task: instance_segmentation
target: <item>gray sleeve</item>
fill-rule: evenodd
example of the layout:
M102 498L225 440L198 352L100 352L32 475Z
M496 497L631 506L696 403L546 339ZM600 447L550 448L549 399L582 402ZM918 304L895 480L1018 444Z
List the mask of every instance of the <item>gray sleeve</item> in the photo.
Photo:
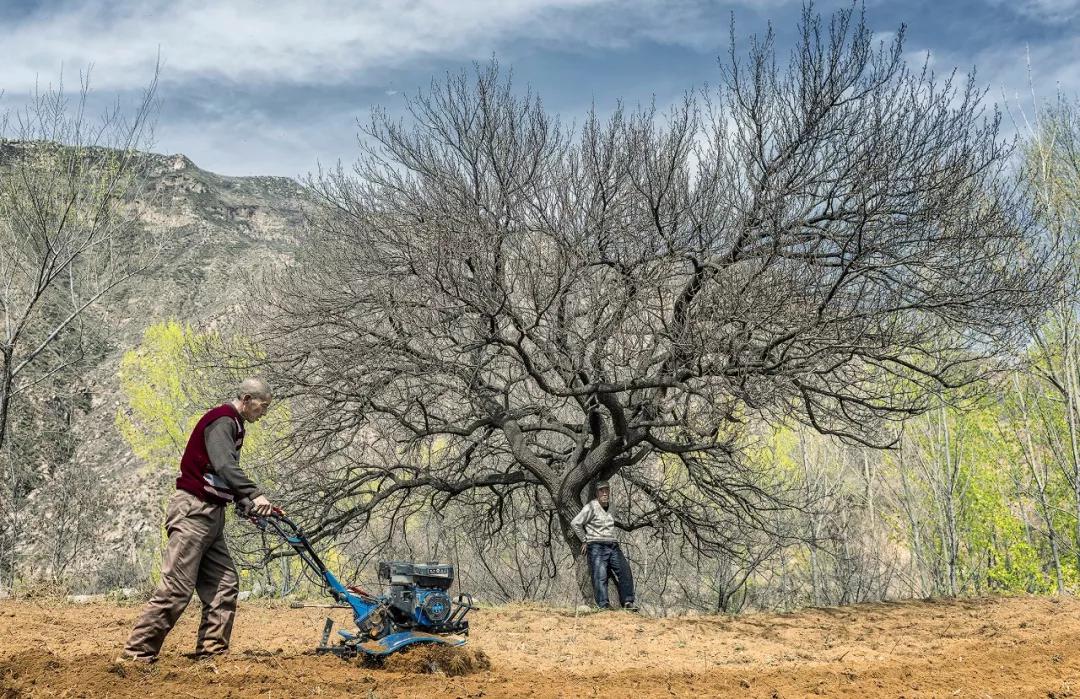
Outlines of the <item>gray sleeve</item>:
M585 543L587 538L584 526L591 518L592 511L590 500L574 518L571 522L571 527L580 542Z
M207 426L204 432L204 439L212 467L216 475L223 479L239 498L255 498L263 493L239 466L239 450L236 446L236 427L233 419L229 417L221 417Z

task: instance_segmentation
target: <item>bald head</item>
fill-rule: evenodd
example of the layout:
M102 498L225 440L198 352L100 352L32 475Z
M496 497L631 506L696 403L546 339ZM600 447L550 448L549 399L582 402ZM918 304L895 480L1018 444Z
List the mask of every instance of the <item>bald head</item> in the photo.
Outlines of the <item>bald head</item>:
M241 400L248 396L262 400L270 400L272 397L271 389L266 381L257 377L249 377L242 381L239 386L237 392L237 398Z
M254 423L263 417L269 408L272 398L270 387L263 379L255 377L251 377L242 381L237 390L237 396L232 403L246 422Z

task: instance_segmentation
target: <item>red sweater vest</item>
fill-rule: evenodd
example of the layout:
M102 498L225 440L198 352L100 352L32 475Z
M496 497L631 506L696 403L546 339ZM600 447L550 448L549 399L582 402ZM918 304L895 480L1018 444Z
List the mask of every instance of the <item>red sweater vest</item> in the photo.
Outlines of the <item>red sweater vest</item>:
M206 446L204 432L209 425L220 418L227 417L235 421L237 429L236 446L238 450L242 447L245 433L243 418L231 403L226 403L210 410L200 418L190 436L181 460L181 474L176 483L177 488L189 492L204 501L214 504L226 504L235 500L235 494L220 477L215 475Z

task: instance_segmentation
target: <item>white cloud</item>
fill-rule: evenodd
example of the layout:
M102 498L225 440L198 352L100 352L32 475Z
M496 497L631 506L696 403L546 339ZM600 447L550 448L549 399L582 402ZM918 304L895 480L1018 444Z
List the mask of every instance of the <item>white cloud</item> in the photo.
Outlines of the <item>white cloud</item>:
M473 0L463 1L429 0L306 1L216 0L90 0L6 26L0 37L0 86L17 92L33 84L36 75L46 79L56 75L62 63L70 71L95 63L95 85L100 89L130 89L144 84L160 49L166 81L177 82L213 77L256 84L334 84L345 80L373 84L379 69L399 67L424 58L484 59L498 46L529 38L569 45L620 46L645 38L693 45L716 37L716 25L702 27L699 19L711 9L696 0ZM736 0L730 5L754 8L775 7L795 0Z
M1036 107L1041 108L1046 102L1054 99L1059 92L1072 99L1080 93L1080 56L1075 49L1075 38L1069 37L1033 46L1003 41L993 48L969 54L940 50L932 51L932 65L940 79L955 67L960 80L974 65L978 86L987 89L985 105L995 104L1004 112L1002 135L1009 138L1014 135L1027 136L1027 128L1023 122L1024 114L1032 114ZM908 55L909 61L920 64L925 54L916 56L914 52Z
M973 65L977 67L977 79L990 88L990 99L1001 102L1002 96L1009 100L1030 100L1034 90L1036 100L1050 99L1059 90L1067 94L1080 93L1080 55L1075 51L1076 39L1071 37L1033 46L1026 46L1022 44L1003 44L991 50L984 50L972 56L949 55L937 57L939 63L957 67L963 73Z
M1022 15L1049 24L1054 24L1068 21L1080 16L1080 0L991 0L996 5L1005 5Z
M356 129L352 113L328 113L320 116L316 122L301 127L291 123L281 123L271 118L259 118L248 114L241 120L227 118L167 123L161 130L165 139L153 149L158 152L183 153L199 167L222 174L233 175L269 174L299 178L316 169L318 161L331 166L340 158L349 163L355 158Z
M377 85L381 70L405 67L427 59L484 60L496 50L532 39L552 48L624 48L646 41L709 49L726 42L728 13L736 8L771 15L798 9L801 0L727 0L721 4L708 0L259 0L85 0L63 4L3 27L0 39L0 88L22 93L38 78L52 80L62 64L69 74L93 63L97 89L133 89L144 85L160 50L164 65L163 80L176 84L214 78L257 85L330 85L345 82ZM818 0L818 11L847 5L846 0Z
M53 14L39 15L7 29L0 37L0 83L10 88L32 84L35 75L54 76L61 62L70 67L96 63L97 87L105 89L141 86L160 49L166 65L165 78L176 81L211 76L255 83L332 83L379 67L401 65L424 55L472 54L484 40L499 36L501 31L522 32L552 13L594 4L601 0L476 0L466 3L419 0L412 2L377 0L360 4L341 0L321 0L317 2L264 2L256 0L156 2L94 0Z
M174 100L159 126L163 150L182 150L221 171L295 173L312 167L315 155L331 160L336 149L353 144L354 116L362 116L373 98L396 102L438 68L496 55L520 67L549 48L571 54L581 49L622 50L609 65L615 67L623 54L642 65L656 45L679 45L707 54L726 45L728 13L737 8L740 43L745 49L744 34L763 31L770 16L781 33L793 29L803 0L520 0L68 0L19 20L9 20L0 31L0 90L7 90L1 109L18 101L36 81L54 81L62 64L68 77L93 62L95 90L106 96L146 85L160 49L164 65L161 97ZM998 100L1002 92L1027 94L1025 51L1009 22L1033 23L1010 15L996 26L1001 34L985 42L985 25L977 47L964 36L909 34L907 59L919 68L932 47L931 65L940 74L978 64L980 79L993 86L991 97ZM971 13L998 13L1005 4L1028 19L1046 23L1046 41L1031 48L1033 73L1041 94L1059 85L1066 91L1080 91L1080 61L1076 28L1060 18L1080 17L1080 0L974 0ZM647 100L657 85L642 83L639 92L623 74L623 97ZM849 5L848 0L819 0L814 7L823 13ZM891 20L882 20L874 39L893 40ZM868 0L870 20L879 16L872 6L889 5L882 18L897 8L881 0ZM673 66L671 82L687 88L692 83ZM604 75L583 76L582 83L604 79ZM295 109L300 100L312 102L307 109Z

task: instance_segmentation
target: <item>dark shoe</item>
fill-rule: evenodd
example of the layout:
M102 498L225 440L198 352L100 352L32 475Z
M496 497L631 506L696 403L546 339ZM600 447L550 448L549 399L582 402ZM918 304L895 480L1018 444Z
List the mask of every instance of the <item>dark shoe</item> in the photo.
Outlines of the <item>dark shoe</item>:
M630 612L636 613L640 613L640 609L635 602L630 602L624 605L623 604L623 609Z

